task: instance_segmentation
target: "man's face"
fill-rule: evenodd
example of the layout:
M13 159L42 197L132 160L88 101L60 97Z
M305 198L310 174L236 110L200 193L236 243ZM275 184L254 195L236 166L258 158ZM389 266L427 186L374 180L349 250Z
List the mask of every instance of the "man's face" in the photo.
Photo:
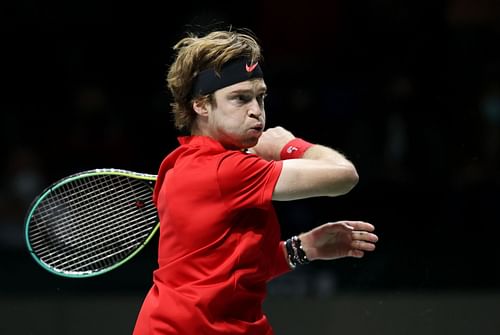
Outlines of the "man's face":
M267 88L263 79L254 79L235 84L218 90L214 94L215 103L211 106L208 106L207 134L220 142L227 148L236 149L253 147L257 142L263 131L265 126L265 119L264 100Z

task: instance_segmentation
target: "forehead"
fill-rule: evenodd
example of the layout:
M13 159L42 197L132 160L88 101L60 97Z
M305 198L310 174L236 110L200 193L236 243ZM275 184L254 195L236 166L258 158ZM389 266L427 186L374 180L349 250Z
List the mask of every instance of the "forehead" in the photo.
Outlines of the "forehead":
M263 79L261 78L255 78L257 79L253 79L237 83L223 88L219 90L222 93L229 93L241 91L254 91L259 92L266 91L267 87Z

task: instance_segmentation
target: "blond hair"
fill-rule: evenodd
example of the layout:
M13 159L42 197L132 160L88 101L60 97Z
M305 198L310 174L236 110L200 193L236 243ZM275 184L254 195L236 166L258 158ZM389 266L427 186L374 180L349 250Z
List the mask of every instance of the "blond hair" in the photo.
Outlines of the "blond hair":
M262 61L261 49L255 36L248 30L239 30L237 31L215 31L201 37L197 36L190 32L187 37L181 39L173 48L176 53L174 62L170 66L167 76L167 86L173 98L172 109L176 128L180 130L190 131L196 116L191 104L196 99L205 99L211 103L210 95L202 96L192 96L192 89L194 81L199 73L204 70L211 68L218 72L224 64L236 58L245 57L254 62Z

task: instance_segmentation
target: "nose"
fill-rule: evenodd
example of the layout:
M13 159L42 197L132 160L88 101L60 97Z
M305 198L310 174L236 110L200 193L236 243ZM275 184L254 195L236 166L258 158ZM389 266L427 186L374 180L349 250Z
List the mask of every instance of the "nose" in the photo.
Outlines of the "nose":
M260 105L256 98L254 98L249 105L248 113L250 117L257 119L260 119L264 112L263 106Z

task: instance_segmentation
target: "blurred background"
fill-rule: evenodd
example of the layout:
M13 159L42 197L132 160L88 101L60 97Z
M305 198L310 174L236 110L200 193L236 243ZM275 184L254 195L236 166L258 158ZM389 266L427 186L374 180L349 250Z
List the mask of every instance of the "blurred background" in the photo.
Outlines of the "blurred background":
M360 183L350 194L336 198L320 198L276 204L284 238L325 222L343 219L364 220L375 224L380 239L376 251L362 259L316 262L271 282L265 308L277 334L322 333L355 334L495 334L500 333L500 282L498 237L500 233L500 4L497 0L400 1L388 0L346 1L256 1L248 3L195 1L124 4L98 1L55 1L19 0L2 4L0 27L2 40L1 65L2 88L0 134L2 146L0 184L0 300L0 334L130 334L156 264L156 239L127 264L105 275L89 279L65 279L45 272L28 254L24 240L24 216L33 198L51 183L70 174L89 169L111 167L155 174L161 161L177 144L169 108L170 98L165 85L165 74L173 56L172 47L188 31L203 31L218 27L250 28L260 38L265 58L264 68L269 94L266 104L269 126L281 125L301 137L336 148L346 154L358 168Z

